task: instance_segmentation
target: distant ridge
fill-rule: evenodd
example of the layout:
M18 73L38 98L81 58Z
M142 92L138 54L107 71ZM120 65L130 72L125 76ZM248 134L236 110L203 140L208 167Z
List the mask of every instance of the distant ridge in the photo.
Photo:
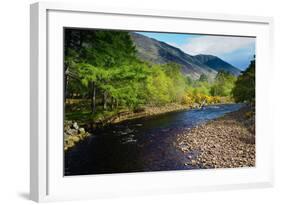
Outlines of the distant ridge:
M207 55L202 54L194 56L196 58L202 63L219 72L220 71L225 71L230 73L233 75L237 76L241 74L241 70L240 70L237 68L217 57L212 55Z
M181 65L183 74L189 76L193 79L199 79L202 74L206 75L210 78L214 78L219 71L225 71L230 73L236 76L240 74L241 71L237 68L219 58L215 56L207 55L199 55L193 56L186 53L181 50L166 43L145 36L137 33L129 33L136 47L138 56L141 60L149 62L156 64L162 64L172 62L177 63Z

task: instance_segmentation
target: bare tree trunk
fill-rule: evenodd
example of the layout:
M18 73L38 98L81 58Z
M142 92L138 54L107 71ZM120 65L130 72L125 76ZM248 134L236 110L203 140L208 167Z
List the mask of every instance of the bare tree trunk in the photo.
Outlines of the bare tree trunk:
M111 97L111 110L115 109L114 108L114 103L115 101L113 97Z
M108 92L104 91L103 96L103 109L106 110L107 108L107 93Z
M91 85L92 86L91 91L91 106L92 114L95 113L96 109L96 89L95 82L92 82Z
M64 102L66 102L67 95L68 95L67 89L68 85L67 87L68 83L68 69L66 65L63 67L65 67L64 70Z
M93 110L96 111L96 87L94 82L93 84L93 88L94 86L93 91Z

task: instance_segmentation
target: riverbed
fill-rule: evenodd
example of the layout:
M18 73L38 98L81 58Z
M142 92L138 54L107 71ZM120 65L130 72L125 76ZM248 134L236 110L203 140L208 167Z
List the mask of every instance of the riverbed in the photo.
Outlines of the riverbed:
M186 170L189 169L199 169L198 165L186 165L187 157L183 152L176 148L176 139L178 134L201 124L220 117L228 113L236 111L243 107L243 104L226 104L224 105L213 105L207 106L202 109L185 110L127 121L111 125L95 131L90 137L80 142L72 149L65 153L65 168L64 173L66 176L73 175L97 174L122 173L148 171ZM194 150L193 155L197 155L196 150Z

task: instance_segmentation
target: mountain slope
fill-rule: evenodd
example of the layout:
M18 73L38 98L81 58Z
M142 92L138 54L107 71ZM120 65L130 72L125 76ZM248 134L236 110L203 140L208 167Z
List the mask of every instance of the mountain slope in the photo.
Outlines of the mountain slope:
M156 64L162 64L170 62L179 63L182 67L182 72L187 75L194 79L199 79L200 75L203 74L207 75L211 79L215 77L218 71L224 70L229 72L235 75L239 75L239 70L231 65L215 56L211 56L207 55L201 55L193 56L186 53L177 48L167 44L148 37L142 35L137 33L130 33L130 34L135 45L137 50L137 54L140 59L144 61L150 62Z
M136 46L137 52L138 57L142 60L153 63L158 64L162 64L170 62L174 62L182 65L182 72L187 75L191 76L194 79L198 79L201 74L205 74L210 77L214 77L218 72L203 64L197 59L192 56L185 53L179 49L162 42L156 40L136 33L131 33L131 36Z
M196 58L202 63L215 70L219 72L220 71L225 71L230 73L233 75L237 76L241 74L241 70L240 70L237 68L219 58L215 56L211 55L205 55L202 54L194 56Z

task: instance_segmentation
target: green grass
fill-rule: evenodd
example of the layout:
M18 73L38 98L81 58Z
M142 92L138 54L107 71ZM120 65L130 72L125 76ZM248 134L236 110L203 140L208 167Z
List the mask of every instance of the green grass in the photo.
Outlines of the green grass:
M91 123L92 113L90 112L84 111L80 112L82 111L75 111L73 112L66 112L65 115L65 120L69 120L78 122L80 125L89 123L90 121Z
M99 122L103 122L103 121L115 116L118 114L119 110L102 110L98 109L93 115L90 111L66 111L65 116L65 120L67 120L76 121L79 125L83 125L91 123Z

